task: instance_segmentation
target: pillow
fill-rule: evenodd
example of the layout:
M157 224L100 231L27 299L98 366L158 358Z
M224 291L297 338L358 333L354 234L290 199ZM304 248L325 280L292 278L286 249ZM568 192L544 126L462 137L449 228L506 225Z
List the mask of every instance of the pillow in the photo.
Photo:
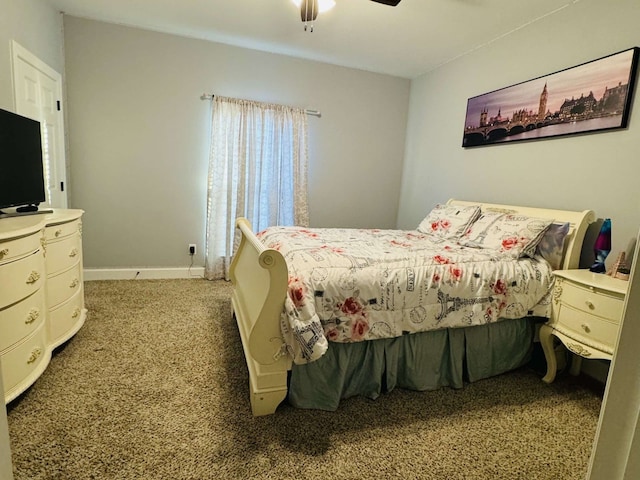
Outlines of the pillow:
M422 221L417 228L418 231L444 239L450 239L457 240L479 216L481 211L479 206L465 206L445 205L437 204L431 211Z
M567 223L560 224L552 223L542 237L535 250L535 254L544 258L551 266L555 270L559 269L563 266L561 264L564 251L564 246L566 238L568 238L571 224Z
M461 238L458 243L464 246L480 247L477 241L482 235L485 232L489 230L495 223L505 216L505 213L498 211L490 211L482 210L480 215L473 224L470 225Z
M493 250L512 258L518 258L524 255L527 249L533 249L538 244L545 232L554 221L550 219L539 218L516 214L507 214L500 212L483 212L476 222L470 227L466 233L459 241L460 245Z

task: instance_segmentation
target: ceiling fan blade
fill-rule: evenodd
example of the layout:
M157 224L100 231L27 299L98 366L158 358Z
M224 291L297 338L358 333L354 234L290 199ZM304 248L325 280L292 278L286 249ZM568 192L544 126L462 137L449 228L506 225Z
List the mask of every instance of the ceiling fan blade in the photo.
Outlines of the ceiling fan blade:
M382 4L395 7L396 6L398 5L401 0L370 0L381 4Z
M304 22L308 22L315 21L317 17L318 13L318 0L302 0L300 8L301 14L301 20Z

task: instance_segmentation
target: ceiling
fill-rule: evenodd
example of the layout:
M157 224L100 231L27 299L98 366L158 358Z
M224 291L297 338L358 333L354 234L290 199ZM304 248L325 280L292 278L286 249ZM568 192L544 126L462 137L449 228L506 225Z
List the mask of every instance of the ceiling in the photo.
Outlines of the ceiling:
M396 8L364 0L337 0L333 9L318 16L312 33L304 30L297 7L288 0L46 0L61 11L69 15L175 34L308 59L407 78L413 78L503 37L540 19L570 7L581 0L402 0Z

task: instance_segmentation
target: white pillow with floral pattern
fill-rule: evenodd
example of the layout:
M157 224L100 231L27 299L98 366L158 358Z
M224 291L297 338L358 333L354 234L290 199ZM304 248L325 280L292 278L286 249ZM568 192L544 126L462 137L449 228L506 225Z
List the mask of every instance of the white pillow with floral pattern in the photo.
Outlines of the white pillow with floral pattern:
M456 240L465 233L471 224L477 219L481 212L480 206L463 206L447 205L437 204L431 211L422 221L417 228L418 231L444 239Z
M539 218L516 214L507 214L500 212L483 212L477 220L470 227L458 242L460 245L493 250L512 258L518 258L524 255L526 251L535 247L551 224L554 223L552 219Z

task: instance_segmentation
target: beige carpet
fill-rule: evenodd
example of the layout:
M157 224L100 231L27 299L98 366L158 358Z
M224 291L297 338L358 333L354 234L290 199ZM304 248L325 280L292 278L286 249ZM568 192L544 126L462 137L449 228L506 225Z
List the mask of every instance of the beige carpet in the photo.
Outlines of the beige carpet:
M87 322L80 332L56 353L48 369L32 388L7 408L16 480L57 479L384 479L582 479L585 475L601 402L601 393L562 374L551 387L542 383L539 374L527 368L455 390L420 392L396 390L374 401L358 398L346 400L335 413L299 410L283 404L274 416L255 418L250 415L247 373L237 330L230 314L229 284L199 280L142 280L86 282Z

